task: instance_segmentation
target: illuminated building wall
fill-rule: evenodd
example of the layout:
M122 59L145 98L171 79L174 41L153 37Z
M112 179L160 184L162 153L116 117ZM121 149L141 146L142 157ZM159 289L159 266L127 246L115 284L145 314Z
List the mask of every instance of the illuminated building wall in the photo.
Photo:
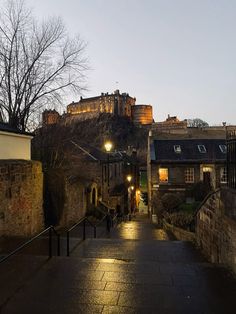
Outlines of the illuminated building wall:
M55 110L45 110L42 114L43 125L49 125L58 123L60 118L60 114L54 109Z
M86 113L109 113L121 116L126 116L131 117L131 106L135 104L136 99L129 96L129 94L125 93L120 94L119 90L116 90L113 94L103 93L99 96L88 98L83 99L82 96L79 102L73 102L67 106L67 113L71 115L78 115Z
M146 125L154 123L153 122L153 115L152 106L150 105L136 105L131 107L132 117L132 121L136 124Z

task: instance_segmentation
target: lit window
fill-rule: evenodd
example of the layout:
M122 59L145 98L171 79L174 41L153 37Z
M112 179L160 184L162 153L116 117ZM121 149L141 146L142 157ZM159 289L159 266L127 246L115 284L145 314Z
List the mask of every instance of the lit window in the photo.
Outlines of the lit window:
M206 149L204 145L198 145L198 149L200 153L206 153Z
M220 182L223 183L227 183L227 168L226 167L222 167L220 170Z
M181 153L181 146L179 145L174 145L174 149L175 153Z
M168 168L159 168L159 182L168 182Z
M188 168L186 169L185 170L185 183L194 183L194 168Z
M227 150L227 149L226 145L219 145L220 151L225 154L226 154Z

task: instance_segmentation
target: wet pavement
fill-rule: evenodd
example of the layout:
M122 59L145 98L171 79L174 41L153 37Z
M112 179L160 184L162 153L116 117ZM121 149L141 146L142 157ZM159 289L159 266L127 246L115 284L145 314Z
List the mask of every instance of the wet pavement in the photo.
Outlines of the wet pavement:
M127 221L116 228L107 237L113 238L117 238L129 240L175 240L174 236L171 234L169 234L165 231L156 225L154 224L150 224L150 220L146 214L138 214L134 217L133 217L131 221Z
M200 253L188 242L168 241L169 235L160 229L155 228L144 216L138 216L135 221L123 223L107 237L102 239L88 239L75 249L71 257L54 257L48 261L45 257L35 256L16 256L0 266L0 314L29 313L56 313L60 314L89 313L156 313L165 314L169 313L192 314L198 313L225 314L235 313L236 305L236 282L232 275L222 267L207 263Z

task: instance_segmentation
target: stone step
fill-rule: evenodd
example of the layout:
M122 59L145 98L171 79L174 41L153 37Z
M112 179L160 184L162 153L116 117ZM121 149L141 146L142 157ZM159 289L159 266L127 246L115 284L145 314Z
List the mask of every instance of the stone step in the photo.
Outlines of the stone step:
M229 310L235 308L235 299L236 287L235 282L224 268L204 262L185 263L148 261L141 260L117 259L106 258L54 257L48 260L43 257L16 256L0 266L0 280L4 283L0 287L0 296L1 314L18 313L117 313L220 313L235 313Z

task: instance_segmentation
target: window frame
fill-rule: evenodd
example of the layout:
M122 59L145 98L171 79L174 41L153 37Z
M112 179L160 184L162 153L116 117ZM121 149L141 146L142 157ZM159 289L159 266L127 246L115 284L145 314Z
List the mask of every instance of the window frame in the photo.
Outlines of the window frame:
M185 180L185 183L191 183L191 184L195 182L195 171L194 167L187 167L189 168L185 168L184 176ZM190 178L191 176L192 180L188 178Z
M169 168L160 167L158 170L159 179L159 183L161 184L165 184L169 182ZM163 181L159 178L161 178L160 173L161 170L166 170L167 178L167 180L163 180Z
M201 144L196 146L198 146L198 148L199 152L203 154L203 153L207 153L207 151L205 145ZM201 147L205 148L204 149L204 151L202 151Z
M223 167L221 167L220 170L220 183L223 184L227 184L227 167L225 166ZM224 178L224 181L221 179Z
M182 152L181 145L174 145L174 152L177 154L181 154Z
M224 154L228 153L227 152L227 146L222 144L220 144L219 147L220 151Z

